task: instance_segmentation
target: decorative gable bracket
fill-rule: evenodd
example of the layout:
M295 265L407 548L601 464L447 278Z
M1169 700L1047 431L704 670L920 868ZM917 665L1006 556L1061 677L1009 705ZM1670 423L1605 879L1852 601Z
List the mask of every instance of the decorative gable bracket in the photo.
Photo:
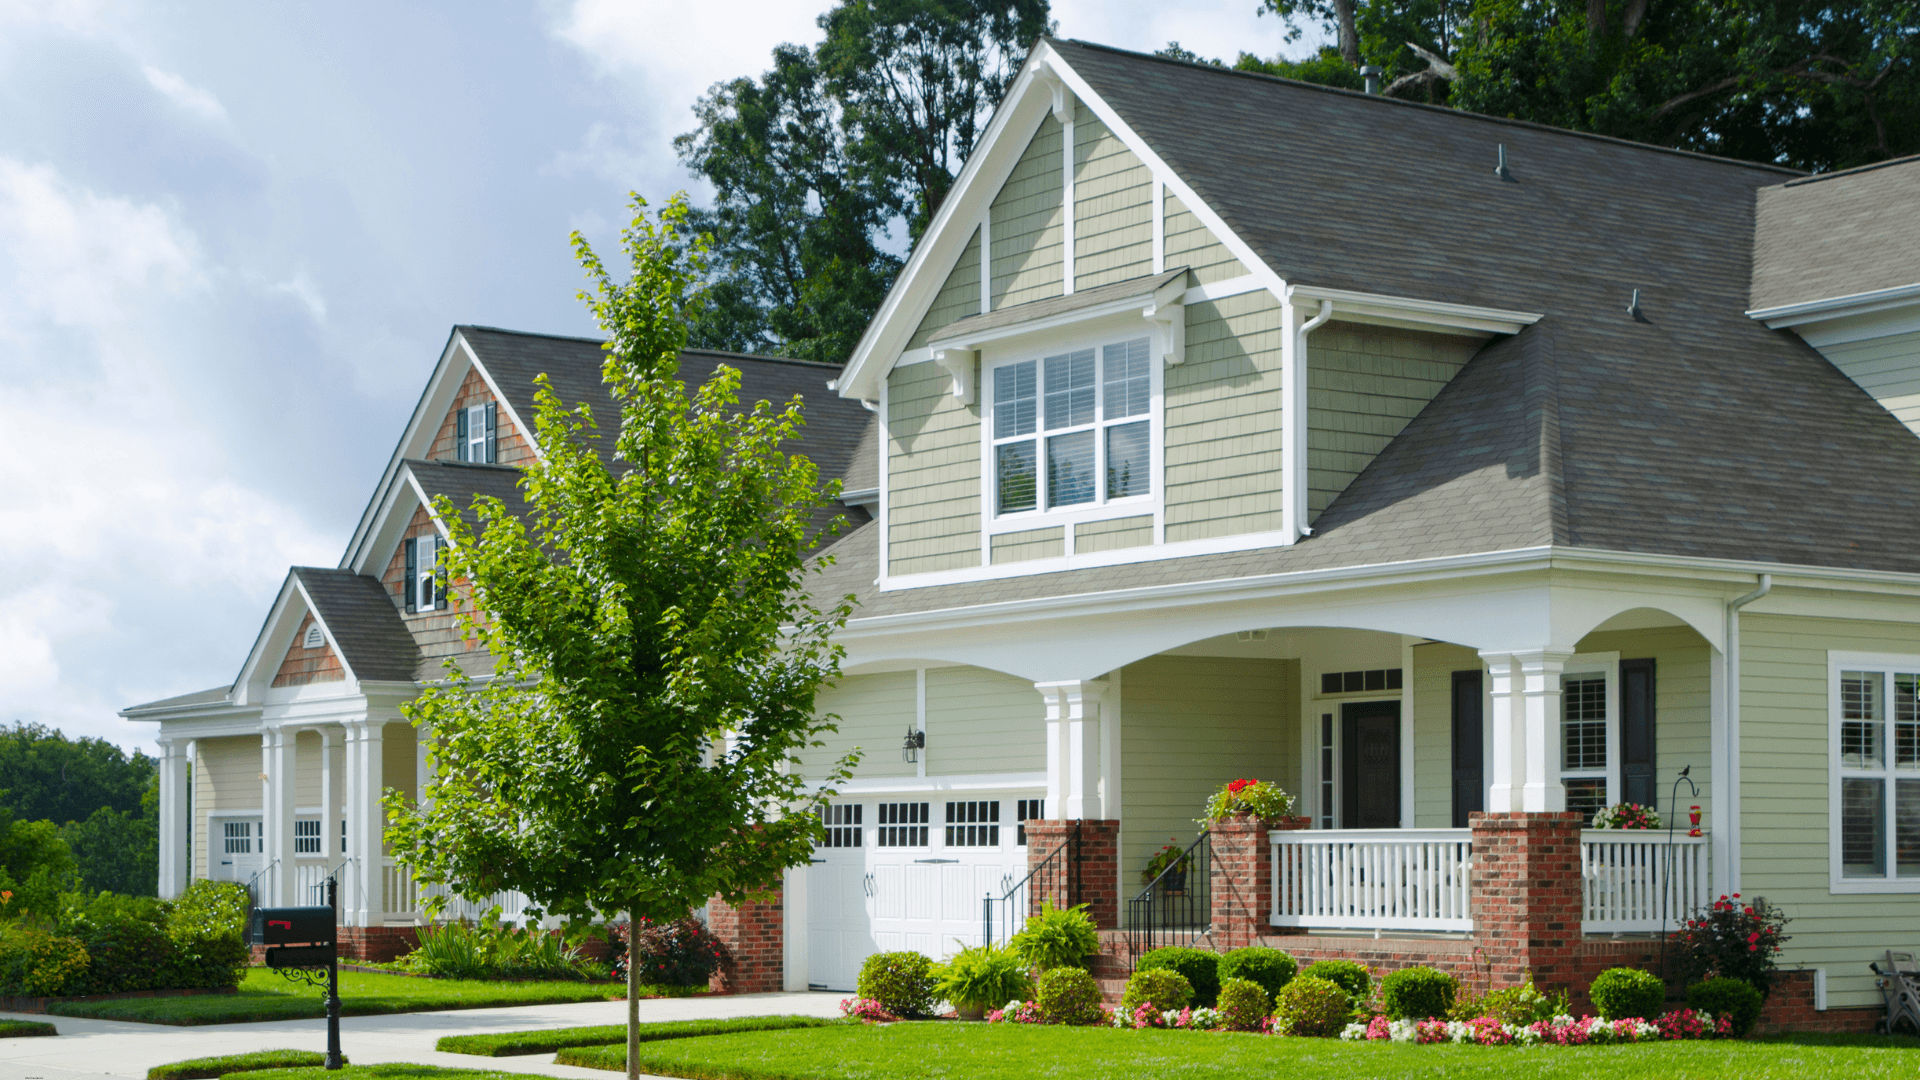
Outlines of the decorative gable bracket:
M1063 125L1067 123L1073 118L1075 101L1071 91L1059 74L1045 61L1035 67L1035 77L1047 88L1051 95L1051 111L1055 120Z
M951 392L958 403L964 405L973 403L974 397L978 350L959 348L943 348L933 351L934 361L952 376Z
M1167 283L1155 292L1151 302L1142 309L1141 315L1153 325L1153 352L1161 358L1164 365L1170 367L1184 363L1186 334L1184 325L1185 295L1184 275Z

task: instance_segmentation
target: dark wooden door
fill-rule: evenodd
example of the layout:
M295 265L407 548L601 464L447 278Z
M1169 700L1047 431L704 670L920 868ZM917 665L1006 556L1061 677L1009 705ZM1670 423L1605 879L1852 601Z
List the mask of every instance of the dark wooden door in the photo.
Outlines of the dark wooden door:
M1469 824L1468 813L1484 810L1483 703L1483 672L1478 669L1452 672L1451 745L1452 767L1452 826L1465 829Z
M1657 806L1655 688L1655 660L1647 658L1622 660L1619 667L1621 683L1620 689L1622 746L1621 760L1622 800L1652 808Z
M1343 705L1343 827L1357 829L1395 828L1401 824L1400 701L1353 702Z

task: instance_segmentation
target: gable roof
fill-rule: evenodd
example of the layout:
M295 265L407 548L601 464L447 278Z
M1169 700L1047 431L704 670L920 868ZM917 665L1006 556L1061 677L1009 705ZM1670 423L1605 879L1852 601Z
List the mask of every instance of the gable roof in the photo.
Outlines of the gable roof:
M1750 307L1763 309L1920 284L1920 155L1839 172L1803 178L1758 190Z
M341 661L358 681L411 681L419 661L418 649L391 597L377 578L332 568L294 567L291 572L312 602L314 613L339 650Z

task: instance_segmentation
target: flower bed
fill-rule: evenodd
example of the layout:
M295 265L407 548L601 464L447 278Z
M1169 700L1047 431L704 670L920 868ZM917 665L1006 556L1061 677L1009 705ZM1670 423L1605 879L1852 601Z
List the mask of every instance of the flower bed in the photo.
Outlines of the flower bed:
M1610 1021L1590 1016L1574 1017L1564 1014L1528 1025L1505 1024L1488 1016L1466 1021L1430 1020L1394 1020L1375 1015L1370 1022L1349 1024L1339 1037L1347 1041L1385 1041L1420 1044L1536 1045L1549 1044L1568 1046L1712 1038L1732 1036L1731 1018L1683 1008L1666 1013L1652 1021L1631 1017Z

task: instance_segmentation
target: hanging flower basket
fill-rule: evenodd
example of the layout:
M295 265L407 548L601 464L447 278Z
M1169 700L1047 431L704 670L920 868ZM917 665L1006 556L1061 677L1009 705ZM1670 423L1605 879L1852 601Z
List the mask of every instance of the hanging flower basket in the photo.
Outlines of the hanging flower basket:
M1231 781L1213 794L1206 804L1204 817L1196 820L1203 825L1229 820L1246 820L1257 819L1272 825L1289 819L1295 800L1275 783L1244 778Z
M1595 813L1592 828L1598 830L1637 830L1660 829L1663 823L1658 813L1651 808L1632 803L1621 803L1601 809Z

